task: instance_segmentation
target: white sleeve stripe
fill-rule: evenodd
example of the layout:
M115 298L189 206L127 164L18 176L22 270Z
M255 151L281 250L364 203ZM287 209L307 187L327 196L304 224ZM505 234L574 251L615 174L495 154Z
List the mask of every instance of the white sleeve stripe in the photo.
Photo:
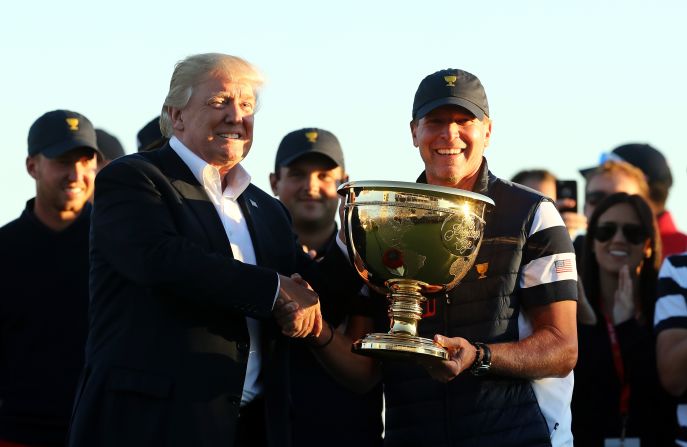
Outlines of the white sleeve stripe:
M541 202L537 208L528 237L531 237L534 233L545 230L548 228L558 226L564 226L564 223L558 211L552 202L546 200Z
M577 280L577 273L574 253L560 253L543 257L533 260L523 267L520 277L520 288L527 288L549 283L566 280Z
M656 325L667 318L674 317L687 317L687 304L684 296L676 294L674 295L666 295L660 298L656 303L654 319L654 325Z
M674 280L679 286L683 288L687 288L687 267L676 267L671 264L668 259L664 262L659 274L659 278L670 278Z

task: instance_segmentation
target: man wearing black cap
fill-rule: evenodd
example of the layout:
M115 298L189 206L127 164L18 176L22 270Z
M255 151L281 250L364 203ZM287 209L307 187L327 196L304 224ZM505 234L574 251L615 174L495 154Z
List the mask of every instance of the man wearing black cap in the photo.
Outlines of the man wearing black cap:
M102 129L96 129L97 142L101 155L98 159L98 172L113 160L125 155L124 149L118 138Z
M306 128L289 133L282 140L278 148L275 161L275 172L270 175L270 182L273 193L284 203L292 216L294 229L306 251L314 257L321 256L335 239L336 231L335 216L337 212L339 200L336 191L339 185L348 180L345 170L343 153L338 140L330 131L314 128Z
M343 152L336 136L327 130L316 128L305 128L291 132L284 137L278 147L275 162L275 172L269 175L272 191L288 209L293 219L293 228L304 248L313 258L319 258L331 248L337 249L335 239L337 234L336 215L339 201L337 191L339 185L349 179L345 171ZM351 446L364 447L381 446L383 425L381 419L382 403L381 385L364 394L352 392L337 382L323 368L312 354L307 343L296 340L290 345L290 364L289 373L291 386L292 428L294 445L302 447L320 446L325 439L328 446ZM343 332L346 328L346 319L353 311L352 300L334 301L322 298L322 315L329 324ZM327 412L321 410L322 398L331 404Z
M160 116L156 116L137 132L137 148L138 152L143 152L148 151L162 147L166 143L168 139L162 135L160 127Z
M493 198L496 206L487 216L484 238L474 266L453 291L428 297L435 310L434 315L421 319L418 335L431 338L449 351L449 361L426 361L423 367L404 362L384 361L382 368L366 358L356 360L335 342L318 352L321 359L349 381L372 381L381 374L386 402L385 446L551 446L572 445L570 405L573 385L572 369L577 357L576 314L577 278L573 248L562 219L551 200L533 191L498 178L489 171L483 154L490 141L492 128L486 96L480 80L464 70L446 69L428 76L422 81L415 96L410 126L413 143L419 149L425 168L417 182L465 189ZM328 335L325 329L318 339L325 340Z
M87 329L88 285L88 241L91 207L87 201L93 193L97 153L96 134L90 121L80 113L64 110L56 110L47 113L36 120L29 130L26 166L36 185L36 197L28 201L21 216L0 229L0 416L0 444L51 446L64 445L77 379L83 364L83 352Z

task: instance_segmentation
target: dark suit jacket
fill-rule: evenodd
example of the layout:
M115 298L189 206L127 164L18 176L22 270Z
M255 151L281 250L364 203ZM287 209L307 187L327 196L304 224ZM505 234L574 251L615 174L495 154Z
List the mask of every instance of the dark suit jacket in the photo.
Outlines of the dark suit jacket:
M299 271L323 296L346 297L359 286L343 256L335 251L321 264L309 260L291 232L289 215L279 202L250 184L239 200L250 231L258 267L233 260L226 235L215 209L197 180L168 144L160 150L123 157L111 163L97 176L95 204L91 230L90 325L86 351L86 364L77 393L69 443L71 447L114 446L232 446L248 356L249 339L245 316L264 320L266 352L261 371L265 391L269 444L282 447L289 444L287 386L282 362L286 359L285 341L270 316L277 285L277 272L287 275ZM332 289L321 270L345 275Z

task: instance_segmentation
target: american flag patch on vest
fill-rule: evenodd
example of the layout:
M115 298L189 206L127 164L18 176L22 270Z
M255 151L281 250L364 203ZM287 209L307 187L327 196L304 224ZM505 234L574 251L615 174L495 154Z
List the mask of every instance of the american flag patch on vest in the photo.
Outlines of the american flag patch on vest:
M567 273L572 272L572 262L569 258L564 260L558 260L554 262L554 267L557 274L563 273Z

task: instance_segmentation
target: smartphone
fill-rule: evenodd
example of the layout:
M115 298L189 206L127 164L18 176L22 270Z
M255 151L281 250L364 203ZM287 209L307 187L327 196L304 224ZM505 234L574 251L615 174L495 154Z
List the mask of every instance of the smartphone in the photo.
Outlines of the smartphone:
M576 180L557 180L556 185L557 200L560 202L563 199L569 199L570 204L567 206L563 206L559 208L559 212L571 212L578 213L577 182ZM572 201L575 201L573 206Z

